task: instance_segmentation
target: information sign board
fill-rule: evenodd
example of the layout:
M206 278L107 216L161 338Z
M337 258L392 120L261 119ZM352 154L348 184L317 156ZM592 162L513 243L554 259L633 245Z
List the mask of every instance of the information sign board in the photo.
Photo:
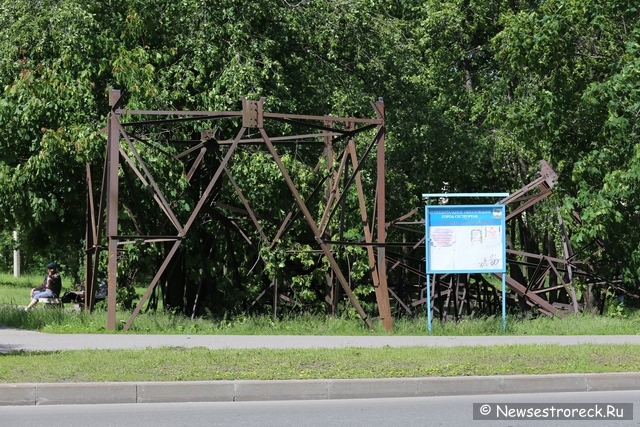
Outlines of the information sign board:
M447 206L443 205L433 206L427 205L425 209L425 222L427 243L427 273L431 274L466 273L506 273L506 258L505 206L496 204L495 205Z

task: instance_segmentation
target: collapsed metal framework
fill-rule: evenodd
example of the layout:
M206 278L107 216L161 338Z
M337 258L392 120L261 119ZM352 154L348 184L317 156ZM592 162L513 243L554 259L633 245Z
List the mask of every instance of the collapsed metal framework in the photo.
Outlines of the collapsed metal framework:
M264 99L253 101L243 99L241 111L177 111L127 110L122 108L124 98L119 90L111 90L109 97L110 112L107 127L107 147L98 207L94 199L92 169L87 166L86 305L92 309L101 253L106 251L108 259L107 329L116 329L116 294L119 252L127 245L166 243L169 248L142 297L123 327L129 329L172 262L182 242L193 232L194 224L203 213L214 209L225 214L228 221L249 245L272 248L290 228L294 218L302 216L317 245L316 252L328 262L329 270L326 274L330 294L324 298L335 303L335 286L339 286L364 322L372 328L371 320L354 294L350 279L336 259L336 251L345 246L359 246L365 248L381 324L388 330L392 330L392 309L414 316L416 307L426 303L424 292L424 221L420 207L387 223L385 216L385 113L382 99L371 103L375 115L374 119L270 113L263 110ZM512 307L516 300L549 316L580 310L573 279L580 277L625 291L618 284L596 275L571 247L562 219L558 214L563 253L561 257L507 249L510 275L507 279ZM237 123L240 127L233 139L221 140L216 129L202 129L198 138L181 142L189 147L176 154L164 152L167 157L184 165L188 183L202 166L206 155L217 159L207 184L186 219L179 219L174 210L179 195L170 203L137 148L137 144L153 145L146 141L145 129L150 126L170 126L192 122L212 124L226 121ZM258 215L228 168L235 155L248 145L267 148L295 202L291 210L279 219L276 233L268 236ZM492 314L500 304L495 285L481 275L439 275L433 277L430 303L441 319ZM302 191L296 186L276 149L278 145L291 143L322 147L324 162L319 161L314 170L320 176L312 195L325 188L325 208L314 216ZM175 233L158 232L150 235L128 207L124 207L136 229L136 234L120 235L118 230L121 201L119 195L119 175L122 171L127 186L132 186L130 174L134 174L153 199L162 213L166 225L173 227ZM514 221L530 208L550 195L557 176L548 164L542 160L537 178L500 202L512 208L507 217L508 223ZM343 222L346 195L356 189L363 238L357 242L332 238L329 222L338 215ZM362 177L362 167L375 150L375 181L373 199L368 201ZM214 200L223 175L235 192L237 206L232 206ZM252 223L261 240L260 245L250 239L232 216L240 213ZM388 234L393 229L419 234L415 242L387 242ZM288 134L273 136L269 134L269 122L287 125ZM275 313L278 296L278 282L275 278L256 300L273 287ZM367 139L363 154L358 158L355 136ZM529 271L528 278L522 273L521 266ZM366 210L373 205L371 214Z
M584 307L577 296L575 282L576 278L588 285L598 284L599 311L603 310L604 296L608 290L634 298L639 296L625 289L620 278L609 279L598 275L589 261L595 254L604 251L604 245L597 238L576 252L571 245L563 219L558 210L558 232L563 253L560 257L554 254L542 254L507 248L508 274L506 278L508 305L514 310L521 312L530 307L547 316L563 316L568 313L581 311ZM498 315L501 309L500 274L494 274L495 280L481 274L434 274L431 278L431 304L433 312L442 320L491 315ZM389 292L402 310L409 314L414 314L415 307L426 304L425 289L426 274L422 271L411 267L405 262L417 250L420 257L424 251L424 218L419 217L412 221L404 221L418 214L422 215L422 209L414 209L409 215L387 225L391 227L401 227L405 230L410 230L421 237L406 253L395 258L387 258L390 264L388 271L391 276L396 268L403 268L404 272L413 275L413 294L419 294L418 298L405 302L396 293L407 293L407 280L403 283L389 279ZM506 218L508 231L512 236L516 234L516 221L530 208L549 197L557 179L557 175L548 163L542 159L536 178L530 183L498 202L510 208ZM574 219L579 222L579 215L574 212ZM596 251L588 252L594 245Z

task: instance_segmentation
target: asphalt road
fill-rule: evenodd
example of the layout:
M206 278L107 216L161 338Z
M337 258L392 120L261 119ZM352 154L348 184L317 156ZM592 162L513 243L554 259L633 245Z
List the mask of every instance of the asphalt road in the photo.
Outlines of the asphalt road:
M259 402L175 403L138 405L130 404L102 405L70 405L27 407L0 407L2 425L28 427L84 427L88 425L95 427L183 427L201 426L322 427L338 426L369 427L396 425L406 427L441 426L456 427L481 426L504 427L511 426L546 427L550 426L567 427L609 426L624 427L638 426L640 418L640 392L636 391L610 392L486 395L339 400L276 401ZM633 403L632 421L607 418L595 419L584 418L572 420L562 419L499 420L495 421L475 420L473 412L474 403L507 405L529 403L545 404L549 407L571 408L576 404L602 405L625 403ZM607 415L606 411L601 413L603 417Z

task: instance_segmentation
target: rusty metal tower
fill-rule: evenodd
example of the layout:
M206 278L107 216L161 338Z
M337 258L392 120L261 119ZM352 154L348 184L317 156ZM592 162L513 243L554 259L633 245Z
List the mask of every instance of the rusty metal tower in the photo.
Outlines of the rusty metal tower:
M331 240L327 233L328 222L343 205L348 189L356 188L373 281L375 288L380 318L387 331L392 328L386 280L385 244L386 240L384 156L385 132L383 99L371 103L375 119L287 114L264 112L264 99L253 101L242 99L242 111L173 111L127 110L122 108L123 97L119 90L111 90L109 98L110 111L107 128L107 149L99 208L96 215L91 184L88 197L86 282L88 295L94 295L92 287L97 277L99 253L106 248L108 255L108 312L107 329L116 329L116 286L118 274L118 253L121 247L128 244L170 242L172 246L123 329L128 329L146 302L200 213L223 175L234 188L242 209L251 219L264 244L272 246L286 230L292 215L302 215L313 235L318 249L329 263L331 272L354 307L367 325L372 326L371 320L362 308L335 258L334 248L342 244ZM218 140L213 130L202 130L200 141L192 141L188 148L172 157L177 161L192 160L185 178L191 179L207 153L219 150L219 164L188 218L180 221L167 199L136 147L142 137L131 134L131 129L142 129L147 125L168 125L188 121L216 122L235 119L242 122L234 139ZM295 207L282 221L275 236L266 236L258 217L231 173L228 164L240 148L247 144L259 144L270 153L295 201ZM315 218L292 179L276 149L277 145L293 142L319 145L327 158L326 164L330 171L326 180L326 206L320 218ZM119 208L119 173L124 167L133 172L141 184L148 190L168 222L175 229L172 234L164 233L160 235L140 234L120 235L118 226ZM370 226L361 177L361 169L364 161L373 151L376 156L376 178L373 216L378 226ZM292 132L286 135L270 136L264 124L270 121L284 123ZM354 137L366 133L373 134L361 158L357 156ZM340 163L336 171L332 168L337 140L343 142L341 152L337 153ZM124 117L147 118L139 121L123 120ZM345 175L348 160L352 166L351 174ZM106 211L106 223L103 229L103 211ZM303 129L307 133L296 133L294 129ZM89 167L87 173L89 183L91 176ZM87 303L90 307L93 299L89 297ZM227 207L231 212L239 208ZM249 131L258 132L254 137Z
M391 221L386 220L385 151L385 111L382 99L371 103L373 118L321 116L266 112L263 99L256 101L242 99L242 109L237 111L188 111L128 110L123 108L124 98L120 91L111 90L109 97L110 110L107 126L107 143L99 201L95 204L91 168L87 165L86 306L92 308L101 253L107 255L108 307L107 329L116 329L116 290L119 273L119 253L128 245L163 244L167 249L144 294L123 327L129 329L163 276L167 274L183 242L196 232L194 224L205 214L214 214L236 231L248 246L272 249L291 228L294 219L299 218L313 238L313 252L326 261L327 294L324 300L335 307L340 289L369 328L374 325L354 293L349 276L335 257L340 248L355 246L363 248L374 288L379 319L386 330L392 330L392 311L413 316L425 304L424 225L420 207ZM573 252L562 217L558 214L562 256L545 255L508 248L509 274L507 278L510 304L532 307L544 315L555 316L581 310L573 281L577 277L625 292L620 283L600 277L578 258L584 250ZM229 166L245 147L258 147L275 163L293 202L292 208L281 217L266 219L256 211L242 184L235 179ZM430 303L441 319L455 319L492 314L498 305L498 290L482 275L440 275L433 277ZM174 210L183 192L177 191L168 198L139 149L140 145L152 146L185 171L184 178L189 185L210 157L207 179L197 189L197 202L183 218ZM557 175L546 161L541 161L536 179L499 202L509 207L507 220L512 222L551 194ZM120 192L120 177L129 188L135 180L153 202L165 224L152 234L131 208L124 207L133 224L131 233L120 234L119 217L123 210ZM276 147L299 144L319 152L313 172L318 174L314 191L307 195L296 185ZM171 128L186 123L202 124L198 137L179 141L181 150L166 150L166 145L152 143L154 136L170 143ZM333 236L329 225L336 217L341 229L346 216L358 216L362 226L360 239L355 241ZM415 234L415 241L390 242L387 234L395 228ZM272 290L274 316L280 295L278 279L273 279L255 300ZM222 203L215 196L223 182L236 195L232 203ZM309 199L320 194L323 198L323 209L310 210ZM346 212L345 201L349 194L357 199L357 212ZM218 130L221 126L234 131L234 138L221 139ZM237 215L253 227L252 236L238 224ZM275 224L274 232L266 232L265 221ZM367 166L367 186L362 180ZM161 127L160 131L149 132L150 127ZM530 273L524 276L521 267ZM399 246L403 252L393 252Z

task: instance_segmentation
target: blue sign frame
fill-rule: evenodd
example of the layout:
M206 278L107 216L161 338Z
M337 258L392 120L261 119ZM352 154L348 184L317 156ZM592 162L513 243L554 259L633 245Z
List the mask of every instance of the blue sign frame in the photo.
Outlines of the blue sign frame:
M429 206L428 198L471 197L507 197L509 193L446 194L423 194L423 199L427 200L425 211L426 294L428 332L432 333L431 291L430 274L500 273L502 277L502 316L503 330L506 331L506 219L504 204L480 205L441 205Z
M426 205L425 210L426 254L426 265L428 274L469 273L506 273L506 258L505 205L482 205L432 206Z

